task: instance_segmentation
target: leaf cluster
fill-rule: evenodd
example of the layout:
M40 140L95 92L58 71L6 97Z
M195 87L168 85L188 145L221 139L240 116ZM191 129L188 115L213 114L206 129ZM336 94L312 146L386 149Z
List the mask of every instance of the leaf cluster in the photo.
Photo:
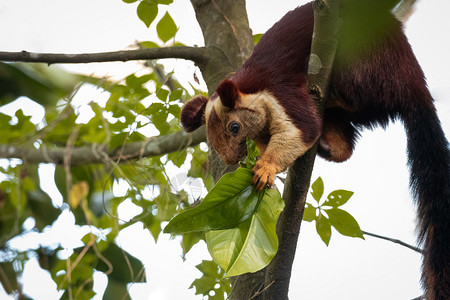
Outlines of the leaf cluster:
M157 241L161 231L161 223L170 220L178 211L191 206L194 202L184 190L175 190L172 175L167 174L168 167L179 168L191 157L189 176L207 182L206 169L207 153L198 146L191 149L184 149L164 155L130 161L125 157L111 158L102 156L102 152L96 153L103 158L104 163L69 166L71 151L79 147L94 149L100 145L113 152L119 152L126 144L147 140L152 136L168 135L180 130L179 116L182 103L192 95L169 73L159 63L146 64L146 72L131 74L120 81L69 74L55 67L49 72L42 71L40 66L30 72L30 66L7 64L5 70L15 70L10 77L0 77L0 86L11 87L11 93L5 88L0 96L0 104L12 103L18 96L26 96L31 100L42 105L46 114L37 122L18 108L13 115L0 112L0 144L18 146L22 149L41 150L46 156L46 149L65 149L65 162L56 162L53 176L43 175L39 172L40 167L17 159L8 161L0 167L0 262L1 271L0 282L8 294L21 294L20 277L24 269L15 267L24 264L33 256L39 257L43 269L49 270L59 289L63 290L64 298L89 299L93 296L92 274L95 269L108 275L108 285L104 295L105 299L119 292L123 295L128 295L126 285L143 279L143 265L115 244L119 231L140 221ZM33 232L40 233L51 228L64 210L74 216L76 226L89 226L93 232L99 232L93 240L84 241L85 246L75 250L69 258L61 256L61 245L43 245L39 248L32 248L24 253L10 246L10 241L17 237ZM75 100L83 89L92 89L92 85L107 97L106 102L95 99L80 106ZM129 220L120 220L120 205L127 201L142 211ZM204 236L196 234L185 235L182 241L183 256ZM116 267L109 275L109 266L120 266L124 258L128 261L136 260L131 277L123 277L130 271L128 267ZM62 199L62 203L41 188L41 186L55 185ZM115 185L124 185L128 187L123 195L117 196ZM82 111L89 111L89 117L83 116Z
M340 208L343 205L350 199L354 192L340 189L330 192L325 200L321 200L324 193L324 183L320 176L311 186L311 195L316 202L315 205L310 203L306 203L303 216L303 220L309 222L315 221L317 233L321 238L324 243L328 246L331 238L331 227L334 227L337 231L343 235L351 237L356 237L364 239L363 234L358 223L353 216L346 211Z
M258 192L252 182L253 173L252 169L255 164L259 153L254 142L247 139L247 157L242 164L244 166L231 173L225 174L210 191L198 206L184 211L174 217L164 229L165 233L180 234L195 232L204 232L207 246L215 264L219 266L221 270L220 275L229 277L260 270L268 264L276 254L278 247L278 241L275 230L276 222L284 206L280 193L276 190L266 188ZM199 294L207 295L212 290L210 287L212 282L218 282L211 279L202 278L193 282Z
M137 7L137 14L140 20L145 24L147 28L154 22L158 15L160 5L168 5L174 2L172 0L144 0L140 1ZM156 26L157 35L163 43L167 43L170 39L174 38L178 30L178 28L175 23L175 22L167 10L164 15L158 22ZM134 3L139 0L123 0L123 2L128 3Z

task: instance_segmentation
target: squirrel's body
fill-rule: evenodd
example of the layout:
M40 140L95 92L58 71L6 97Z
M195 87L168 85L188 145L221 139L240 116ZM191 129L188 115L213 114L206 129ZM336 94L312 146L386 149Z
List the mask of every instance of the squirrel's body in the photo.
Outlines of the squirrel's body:
M311 2L288 13L263 36L246 63L229 78L223 81L209 100L201 95L189 101L183 109L181 119L186 130L191 131L206 122L209 142L226 163L235 164L246 154L245 141L246 135L255 140L261 152L261 156L255 167L254 181L260 189L267 183L272 186L276 173L284 170L319 140L319 154L326 159L339 162L347 160L351 156L359 130L364 127L372 128L377 125L386 126L390 120L401 119L407 131L411 186L418 203L419 238L424 244L423 282L426 290L427 300L450 300L450 157L448 144L437 117L431 94L427 88L423 73L403 32L401 23L390 13L390 9L397 1L345 0L341 12L343 23L330 81L330 95L322 121L307 90L307 73L314 19ZM366 17L353 18L358 14Z

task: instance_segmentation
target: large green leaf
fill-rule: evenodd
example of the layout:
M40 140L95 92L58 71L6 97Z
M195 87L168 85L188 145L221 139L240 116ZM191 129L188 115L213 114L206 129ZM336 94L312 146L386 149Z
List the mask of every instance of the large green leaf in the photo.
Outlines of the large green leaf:
M253 175L251 170L243 168L239 168L235 172L226 174L222 177L204 199L201 204L194 208L185 211L174 217L164 229L164 233L170 233L177 234L196 231L218 230L236 227L242 222L250 218L254 213L262 197L263 192L257 192L255 187L251 182Z
M358 237L364 239L363 234L356 220L347 212L341 209L334 208L332 209L327 209L325 210L328 215L331 225L336 228L337 231L343 235L353 237Z
M257 211L251 218L240 224L238 228L208 232L205 234L208 249L215 262L226 272L227 276L234 276L250 272L255 272L263 268L269 263L276 253L278 248L278 241L275 230L277 220L284 207L284 203L279 192L274 189L269 189L265 193L261 203Z

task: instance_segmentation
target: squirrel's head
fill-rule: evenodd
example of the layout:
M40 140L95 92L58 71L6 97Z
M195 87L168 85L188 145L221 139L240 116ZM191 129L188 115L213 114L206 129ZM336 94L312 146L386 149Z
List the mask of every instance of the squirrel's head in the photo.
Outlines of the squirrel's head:
M187 102L181 112L181 122L185 130L188 132L194 131L202 125L206 124L208 141L223 160L228 164L235 164L246 155L246 136L253 138L260 133L265 119L256 111L256 107L252 101L248 101L251 95L247 95L240 92L236 84L231 80L228 79L221 82L216 91L209 99L203 96L197 96Z

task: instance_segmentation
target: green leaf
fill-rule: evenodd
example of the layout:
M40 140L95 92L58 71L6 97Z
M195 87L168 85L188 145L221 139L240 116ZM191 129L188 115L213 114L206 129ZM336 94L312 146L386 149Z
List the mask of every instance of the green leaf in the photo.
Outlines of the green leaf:
M139 43L143 48L157 48L160 46L154 42L148 41L144 41Z
M95 267L98 271L104 272L111 271L108 277L113 279L118 282L125 284L132 282L146 282L144 267L141 261L121 248L112 242L106 249L101 252L104 258L104 260L100 259ZM105 259L107 261L114 267L110 270L109 266L105 263Z
M153 237L156 242L158 238L161 231L161 221L159 217L152 214L152 209L154 208L148 206L142 205L142 201L140 206L144 208L144 212L134 217L133 220L137 220L141 221L144 225L145 228L147 228ZM148 202L147 200L143 203Z
M67 197L66 174L63 166L55 166L54 180L58 190L64 199L66 199L66 201L69 201L65 198Z
M324 242L328 247L331 236L331 227L330 222L322 213L318 213L320 214L316 220L316 229L323 242Z
M219 266L213 261L202 260L204 261L195 267L205 275L210 277L219 279L219 278L223 277L224 273L220 270Z
M131 299L130 295L129 294L127 284L116 280L112 278L108 277L108 282L105 290L102 299L122 299L126 300Z
M12 294L15 292L19 291L19 287L17 279L18 275L15 271L14 269L13 262L9 262L7 261L5 262L0 262L0 282L5 290L7 294Z
M192 158L189 171L188 172L188 176L193 177L199 178L203 178L207 176L208 175L207 168L207 163L208 153L204 151L202 151L198 145L194 147L194 151L192 154Z
M202 277L194 280L190 287L190 288L194 288L194 286L196 290L195 295L208 295L210 291L214 290L214 287L217 283L217 281L213 278L206 276Z
M358 237L364 239L363 234L357 222L352 215L345 211L337 208L327 209L325 210L328 215L331 225L336 228L337 231L343 235L353 237Z
M158 13L158 7L156 3L152 2L145 1L141 1L138 6L137 8L137 12L139 19L143 21L148 28L155 19Z
M252 171L244 168L238 168L235 172L226 174L222 177L204 199L201 204L194 208L185 211L174 217L164 229L165 233L179 234L189 232L215 230L231 228L248 219L253 215L260 201L263 192L256 193L256 187L250 183L253 176Z
M306 204L303 215L303 220L309 222L311 222L316 219L316 211L317 209L315 207L308 203L306 203Z
M174 37L178 29L174 21L168 12L166 12L162 19L159 21L156 27L158 35L159 38L165 43L169 40Z
M153 103L147 108L146 112L148 115L152 115L160 112L166 109L165 105L161 103Z
M181 113L181 109L180 106L175 104L176 105L170 105L169 108L169 113L171 113L175 118L179 118Z
M21 96L25 96L42 105L48 107L55 105L58 100L70 93L75 85L79 81L80 76L67 73L61 69L55 67L49 68L42 64L8 63L0 63L0 106L11 102Z
M164 110L157 113L153 114L152 118L152 122L153 124L160 133L162 135L166 134L169 132L170 128L170 126L167 121L168 113L168 111L165 107Z
M36 223L36 228L41 231L47 226L52 224L57 218L61 213L60 209L53 207L50 196L39 188L33 191L30 191L27 193L28 207L31 211Z
M21 132L22 135L36 131L36 126L30 121L31 117L32 116L27 116L23 113L22 109L20 109L16 111L15 115L18 119L18 123L14 127Z
M278 241L275 230L277 220L284 207L284 203L278 191L274 189L267 190L257 211L251 218L242 223L236 228L226 230L210 231L205 234L208 249L215 262L226 272L227 276L235 276L250 272L255 272L265 267L272 259L275 255L278 249Z
M166 221L170 220L175 214L180 201L176 194L171 193L166 191L162 191L160 195L154 199L158 206L158 216L161 220Z
M183 90L181 89L175 89L177 90L173 90L170 94L169 98L169 102L171 102L176 101L181 99L183 92Z
M231 282L228 278L223 279L224 272L215 262L203 260L204 261L195 267L203 274L201 278L197 279L191 284L190 288L196 288L196 295L202 295L207 296L209 300L216 299L222 300L226 299L224 296L225 292L228 296L231 291ZM215 294L213 299L210 295L212 290ZM219 287L216 286L219 285Z
M121 0L125 3L133 3L139 1L137 0Z
M66 143L70 135L71 131L68 130L68 128L74 128L76 125L75 120L76 122L77 116L73 111L72 111L69 116L65 118L65 119L58 122L54 127L52 131L48 132L46 136L46 140L53 142L56 142L64 144ZM47 119L47 124L51 124L52 120ZM46 115L46 119L50 116Z
M318 177L318 178L311 186L311 190L312 188L311 194L315 200L316 200L318 204L324 192L324 184L322 179L320 178L322 177Z
M183 238L181 243L183 250L183 258L185 258L185 255L190 251L192 247L200 241L203 237L203 233L201 232L190 232L192 233L187 233L183 234Z
M249 169L253 169L257 161L258 157L259 155L260 157L260 153L254 141L248 137L246 138L247 154L247 155L243 162L244 167L248 168Z
M183 151L179 151L173 152L168 154L168 159L171 160L174 164L176 166L179 168L182 166L186 159L187 153L184 149Z
M141 88L143 84L147 83L147 82L153 78L153 74L148 74L138 77L134 74L130 74L132 75L127 76L125 80L126 85L130 88L135 89Z
M159 89L156 95L157 95L157 96L161 101L166 102L167 98L169 94L169 91L165 89Z
M254 36L253 34L254 45L256 45L260 40L263 35L264 34L255 34Z
M109 145L110 150L111 149L115 149L123 146L128 136L128 133L126 132L120 132L120 133L112 135Z
M336 190L330 193L327 198L323 205L326 206L331 206L335 208L340 206L346 203L351 197L354 193L351 191L344 190L340 189L342 190Z

